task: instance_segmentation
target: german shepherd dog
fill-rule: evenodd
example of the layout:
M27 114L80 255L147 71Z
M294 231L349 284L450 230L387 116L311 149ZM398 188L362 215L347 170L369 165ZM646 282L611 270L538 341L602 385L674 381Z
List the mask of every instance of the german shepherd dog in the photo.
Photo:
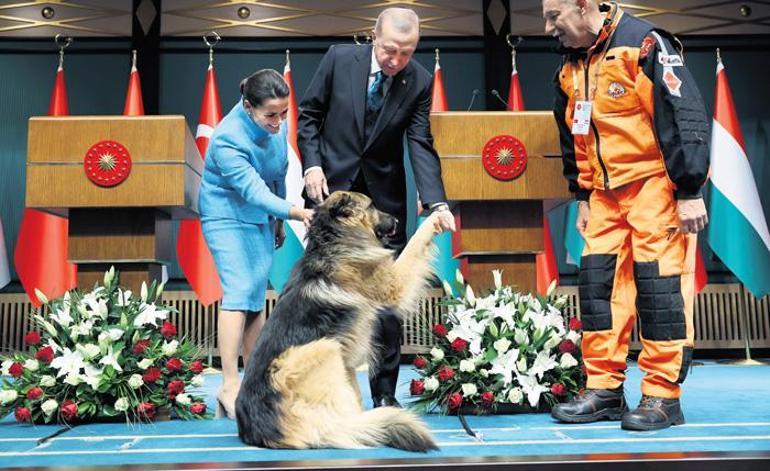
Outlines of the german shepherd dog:
M361 193L336 192L317 208L308 232L305 254L295 267L251 354L236 403L236 414L240 440L249 445L273 448L353 448L387 446L413 451L426 451L437 448L429 431L413 413L395 407L382 407L364 411L355 372L357 366L376 361L372 338L379 309L395 306L402 314L414 309L431 275L430 263L434 253L432 238L440 230L435 214L422 224L396 260L392 250L384 248L381 241L396 230L396 219L374 208L370 199Z

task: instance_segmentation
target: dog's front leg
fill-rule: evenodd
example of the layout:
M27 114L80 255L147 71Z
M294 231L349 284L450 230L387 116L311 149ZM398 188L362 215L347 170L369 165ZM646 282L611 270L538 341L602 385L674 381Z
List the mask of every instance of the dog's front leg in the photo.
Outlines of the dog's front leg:
M433 213L427 218L410 239L406 246L394 263L394 270L399 283L402 288L399 303L402 308L408 308L416 301L423 289L426 281L430 277L432 272L430 263L436 253L432 242L435 235L441 232L437 214Z

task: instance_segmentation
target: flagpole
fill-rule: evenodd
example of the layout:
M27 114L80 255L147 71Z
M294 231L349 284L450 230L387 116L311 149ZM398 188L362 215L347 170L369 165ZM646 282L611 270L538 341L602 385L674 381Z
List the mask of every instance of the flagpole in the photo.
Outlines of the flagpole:
M221 41L221 37L216 31L212 31L203 35L202 38L205 44L208 48L209 62L208 66L210 70L213 67L214 55L214 47ZM207 355L208 367L204 370L204 374L221 374L221 369L213 368L213 352L215 340L215 336L207 339L208 349ZM215 314L216 302L206 307L206 313L210 320L209 321L211 326L216 326L216 321L217 317Z
M740 308L744 329L743 328L744 340L745 358L737 360L728 360L720 362L721 363L730 365L749 366L758 366L770 364L770 362L765 360L756 360L751 358L751 331L746 289L744 284L740 282Z

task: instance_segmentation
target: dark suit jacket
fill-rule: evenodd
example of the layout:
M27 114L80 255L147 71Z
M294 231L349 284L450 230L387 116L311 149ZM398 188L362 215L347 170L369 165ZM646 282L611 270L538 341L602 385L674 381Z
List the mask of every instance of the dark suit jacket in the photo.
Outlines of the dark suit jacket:
M420 197L425 205L446 200L441 174L440 160L434 148L429 119L432 94L432 75L413 59L392 81L373 131L368 140L364 142L364 120L366 95L372 50L372 45L335 45L324 56L300 104L298 122L298 143L304 167L320 166L324 171L330 191L349 190L361 170L375 206L380 210L402 217L406 212L406 187L403 160L405 135Z

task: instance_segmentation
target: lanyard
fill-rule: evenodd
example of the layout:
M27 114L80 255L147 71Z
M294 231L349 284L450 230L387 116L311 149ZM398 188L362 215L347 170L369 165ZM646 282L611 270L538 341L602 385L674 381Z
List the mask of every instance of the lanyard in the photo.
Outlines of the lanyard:
M594 71L593 86L589 94L590 95L584 98L589 101L595 98L596 92L598 85L598 76L602 65L606 57L610 43L618 26L616 26L607 37L601 53L601 58L597 62ZM572 66L572 73L574 92L575 100L578 101L580 94L580 88L578 81L576 67ZM586 57L586 66L590 71L590 55Z

